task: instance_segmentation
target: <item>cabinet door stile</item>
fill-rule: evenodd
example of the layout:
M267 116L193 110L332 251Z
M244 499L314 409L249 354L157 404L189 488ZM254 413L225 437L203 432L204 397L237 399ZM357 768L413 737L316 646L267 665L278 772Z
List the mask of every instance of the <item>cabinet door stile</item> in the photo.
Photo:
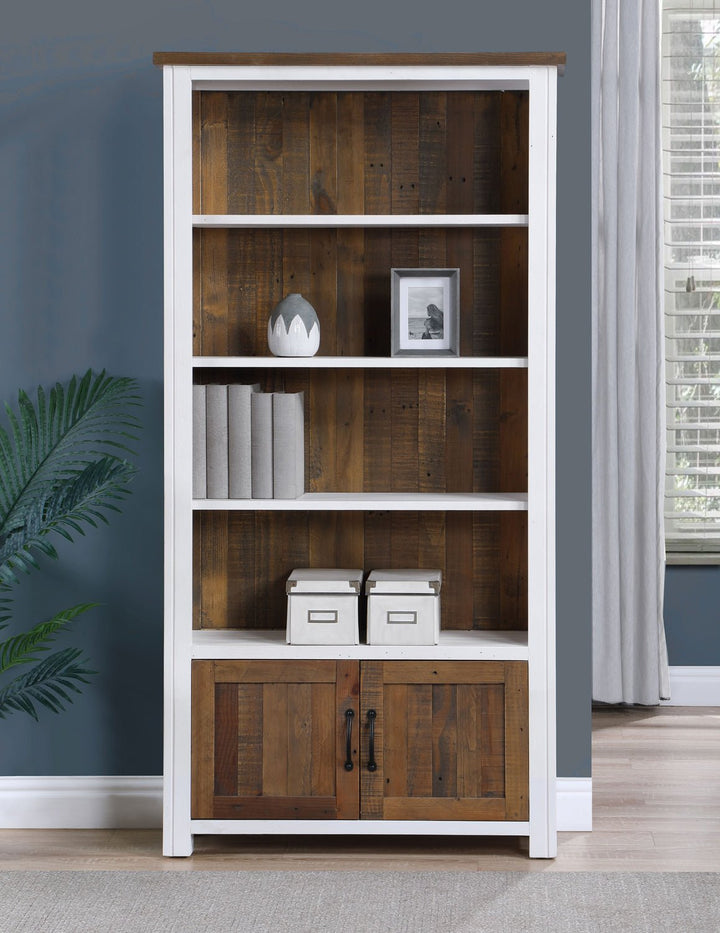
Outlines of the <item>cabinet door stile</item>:
M360 759L359 750L360 746L359 735L360 728L359 705L360 679L359 661L337 661L336 702L336 775L337 819L359 819ZM347 720L345 714L348 709L353 709L351 756L353 767L349 772L345 767L346 755Z
M361 800L361 815L363 819L382 819L384 815L383 808L384 784L384 754L383 725L384 719L383 662L363 661L361 665L361 770L360 788ZM367 770L370 759L370 733L368 712L375 710L373 756L376 766L374 771Z
M506 676L505 699L505 795L507 803L507 819L528 820L529 805L528 794L529 770L529 750L527 721L528 695L527 664L516 662L507 662L505 666Z
M214 774L215 763L214 758L214 661L199 661L193 663L191 688L192 694L192 752L193 768L192 791L192 817L198 819L211 818L213 810Z

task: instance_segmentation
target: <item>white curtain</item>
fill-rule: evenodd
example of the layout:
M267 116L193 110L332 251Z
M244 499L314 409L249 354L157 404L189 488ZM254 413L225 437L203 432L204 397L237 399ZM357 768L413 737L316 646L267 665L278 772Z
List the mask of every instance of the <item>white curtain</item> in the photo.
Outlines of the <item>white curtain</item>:
M656 704L669 695L667 660L663 623L664 555L663 505L665 442L663 334L660 63L660 0L593 0L592 75L593 161L592 428L593 492L593 699L607 703Z

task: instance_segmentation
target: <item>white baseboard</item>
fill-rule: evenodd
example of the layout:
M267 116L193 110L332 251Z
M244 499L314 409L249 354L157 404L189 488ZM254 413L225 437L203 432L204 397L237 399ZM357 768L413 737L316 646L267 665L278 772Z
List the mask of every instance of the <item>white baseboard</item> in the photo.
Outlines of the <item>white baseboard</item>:
M162 825L162 778L158 776L137 777L133 776L0 777L0 829L45 829L156 828ZM557 778L557 814L559 831L589 831L592 824L592 778Z
M592 777L568 778L558 777L556 785L557 791L557 829L561 832L586 832L592 830Z
M159 827L162 823L162 777L112 776L23 776L19 777L0 777L0 828L16 829L41 829L148 828Z
M670 700L661 701L661 705L676 706L720 706L720 667L714 666L670 666L669 672L671 696Z

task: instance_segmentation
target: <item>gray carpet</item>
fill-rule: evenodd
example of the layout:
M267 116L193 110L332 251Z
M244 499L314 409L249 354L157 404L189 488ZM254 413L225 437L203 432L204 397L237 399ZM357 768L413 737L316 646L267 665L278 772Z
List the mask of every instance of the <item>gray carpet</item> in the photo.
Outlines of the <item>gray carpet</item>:
M22 872L0 872L0 930L4 933L182 933L236 933L463 933L636 933L716 933L720 928L720 874L700 873L386 872L173 871L169 872Z

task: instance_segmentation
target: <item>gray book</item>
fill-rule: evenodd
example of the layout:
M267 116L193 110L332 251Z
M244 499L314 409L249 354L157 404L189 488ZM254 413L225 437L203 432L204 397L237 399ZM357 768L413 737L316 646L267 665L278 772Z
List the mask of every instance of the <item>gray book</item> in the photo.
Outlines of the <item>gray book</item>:
M207 498L206 450L206 385L193 385L193 493L193 498L200 499Z
M304 466L305 455L304 448L304 393L273 393L273 475L274 497L284 499L297 498L305 493L304 478L305 473Z
M251 394L259 392L259 385L237 385L233 384L228 386L228 446L229 498L252 498L251 470Z
M207 498L228 498L228 385L210 385L206 386L207 452Z
M273 498L273 491L272 444L273 440L272 422L273 416L272 393L251 393L251 464L252 498Z

